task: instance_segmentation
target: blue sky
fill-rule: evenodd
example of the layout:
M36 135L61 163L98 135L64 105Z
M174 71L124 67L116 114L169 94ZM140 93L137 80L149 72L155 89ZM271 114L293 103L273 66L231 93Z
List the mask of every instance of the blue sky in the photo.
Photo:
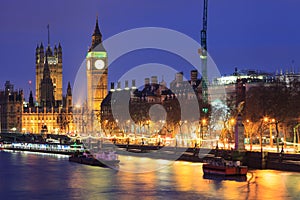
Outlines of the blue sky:
M1 0L0 5L0 65L1 69L0 78L0 86L4 84L6 80L10 80L14 83L16 88L23 88L26 92L29 88L28 81L35 79L35 47L40 42L47 43L47 24L50 23L51 39L51 45L61 43L63 50L63 60L64 88L69 80L73 82L77 71L84 59L88 48L91 42L91 36L94 28L96 15L99 16L100 28L104 39L108 38L123 31L141 27L162 27L178 31L200 42L200 32L202 28L202 20L203 0L111 0L107 1L101 0L90 0L86 1L78 0L69 1L63 0L40 1L36 0ZM222 74L231 74L236 66L241 69L249 68L273 72L279 69L289 70L293 67L299 72L300 54L300 1L294 0L228 0L224 1L216 0L209 0L208 21L208 51ZM131 61L127 58L120 67L126 67L128 60L128 67ZM172 65L172 63L161 61L162 64L166 63ZM155 62L161 62L156 57ZM140 55L137 59L142 59Z

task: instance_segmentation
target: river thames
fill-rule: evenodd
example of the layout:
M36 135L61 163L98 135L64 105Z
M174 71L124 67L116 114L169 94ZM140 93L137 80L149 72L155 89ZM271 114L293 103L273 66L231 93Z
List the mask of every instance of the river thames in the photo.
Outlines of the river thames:
M129 156L120 156L120 170L82 165L75 163L70 163L67 156L18 152L4 151L0 151L0 163L1 167L0 178L0 191L1 199L102 199L157 199L277 199L299 199L300 195L300 173L269 170L250 170L247 176L247 180L226 180L216 177L207 178L203 176L201 163L193 163L178 161L155 160L150 158L140 158Z

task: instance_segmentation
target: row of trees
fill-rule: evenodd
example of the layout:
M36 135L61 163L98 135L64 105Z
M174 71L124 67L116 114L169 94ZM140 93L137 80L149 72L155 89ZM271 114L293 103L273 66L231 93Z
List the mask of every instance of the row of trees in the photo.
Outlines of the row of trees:
M265 132L271 128L275 133L275 138L281 135L288 141L293 141L294 137L293 128L299 123L300 113L300 82L297 81L287 84L283 82L264 83L252 85L250 82L248 86L249 88L245 94L245 101L244 108L242 113L243 117L243 125L244 123L246 137L250 138L250 143L252 143L252 138L260 137ZM217 116L211 119L214 120L219 120L223 121L223 129L220 135L221 140L225 141L225 139L230 140L233 138L233 131L232 126L237 115L236 94L232 94L227 96L223 103L225 106L214 107L212 115Z

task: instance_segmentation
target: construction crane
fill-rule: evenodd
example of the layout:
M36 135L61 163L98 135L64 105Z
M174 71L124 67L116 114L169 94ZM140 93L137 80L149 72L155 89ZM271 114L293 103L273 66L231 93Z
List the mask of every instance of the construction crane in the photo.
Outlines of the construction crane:
M208 4L208 0L204 0L203 20L203 28L201 31L201 49L199 49L200 59L201 57L202 69L202 97L203 101L205 104L208 103L208 86L207 67L207 16Z
M208 0L204 0L204 4L203 19L203 29L201 31L201 42L202 50L203 48L206 52L207 50L207 32L206 34L207 30L207 16L208 4Z

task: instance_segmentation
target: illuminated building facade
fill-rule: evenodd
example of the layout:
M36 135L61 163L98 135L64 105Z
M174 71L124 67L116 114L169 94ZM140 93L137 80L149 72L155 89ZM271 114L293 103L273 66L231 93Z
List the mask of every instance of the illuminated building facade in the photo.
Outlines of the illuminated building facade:
M56 44L54 47L54 52L50 46L49 41L46 49L44 49L44 47L42 43L36 47L36 53L36 92L35 97L36 95L36 101L40 104L44 103L44 100L42 96L43 90L43 89L41 84L44 76L44 74L45 65L48 65L51 81L52 79L53 90L53 94L55 101L53 102L57 105L62 104L63 96L62 87L63 89L63 82L62 77L63 79L62 70L62 48L60 42L57 48Z
M72 96L70 83L68 83L67 93L63 98L62 104L60 106L56 106L49 104L45 104L42 106L35 102L33 100L32 92L30 93L29 102L23 102L22 121L22 127L21 131L25 133L27 132L32 133L57 133L55 134L62 133L73 133L76 129L73 119ZM46 92L50 93L51 90Z

